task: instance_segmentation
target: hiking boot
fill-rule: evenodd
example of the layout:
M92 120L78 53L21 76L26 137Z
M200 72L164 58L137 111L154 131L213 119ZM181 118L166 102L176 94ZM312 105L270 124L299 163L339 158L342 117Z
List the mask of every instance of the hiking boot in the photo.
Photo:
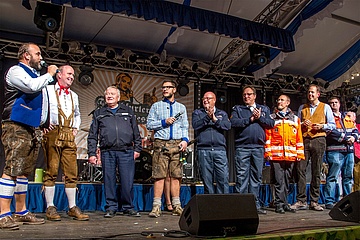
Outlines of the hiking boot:
M136 217L141 217L141 214L133 209L130 209L123 211L123 214L127 216Z
M285 211L283 207L281 206L283 205L278 205L277 207L276 205L275 213L284 214L285 214Z
M16 223L11 216L7 215L9 216L6 216L1 219L0 220L0 229L9 230L19 230L19 224Z
M307 210L308 208L308 206L306 202L304 203L300 201L298 201L290 207L293 209L298 210Z
M296 213L296 209L291 208L290 205L286 204L284 204L283 207L284 211L287 212Z
M161 211L160 207L162 206L158 205L154 205L151 212L149 213L149 217L153 217L156 218L160 216L161 216Z
M68 212L68 216L73 217L74 220L85 221L89 220L89 216L85 214L82 213L79 207L75 206L71 208Z
M47 208L46 212L46 216L47 220L54 221L61 221L61 216L59 215L55 206L51 206Z
M309 209L317 211L323 211L324 210L323 207L321 207L318 203L314 202L311 202L310 207Z
M176 216L180 216L182 214L183 210L180 204L175 204L177 205L174 205L172 213L172 215Z
M325 208L328 209L332 209L334 206L334 204L330 204L332 203L328 204L325 204Z
M13 218L16 223L20 224L33 225L38 225L46 223L44 222L46 221L42 218L37 218L34 213L29 212L24 215L14 214L14 216Z

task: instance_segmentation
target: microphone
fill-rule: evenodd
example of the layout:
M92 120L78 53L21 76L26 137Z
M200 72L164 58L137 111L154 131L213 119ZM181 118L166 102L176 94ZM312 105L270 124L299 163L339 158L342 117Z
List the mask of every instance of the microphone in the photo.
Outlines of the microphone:
M177 121L184 112L180 112L174 116L174 117Z
M48 66L48 64L43 60L41 60L40 63L41 66L45 68L49 67Z

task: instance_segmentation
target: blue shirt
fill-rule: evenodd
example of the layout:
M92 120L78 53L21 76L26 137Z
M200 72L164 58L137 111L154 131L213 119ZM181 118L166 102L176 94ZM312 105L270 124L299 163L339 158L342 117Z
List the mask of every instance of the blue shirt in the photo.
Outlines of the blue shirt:
M172 102L165 98L164 100L154 103L151 107L148 116L146 125L148 130L154 130L154 136L156 139L167 140L182 140L188 142L188 131L189 125L187 116L186 107L182 104L176 101ZM176 121L171 125L166 125L166 119L170 117L174 117L178 116Z

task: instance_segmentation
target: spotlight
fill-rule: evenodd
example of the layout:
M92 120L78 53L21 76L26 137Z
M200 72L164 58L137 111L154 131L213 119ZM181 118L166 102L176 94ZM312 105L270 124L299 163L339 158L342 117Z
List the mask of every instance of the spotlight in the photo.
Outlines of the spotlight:
M208 64L202 62L198 62L197 65L198 65L197 69L202 72L207 73L210 71L211 66Z
M294 78L292 77L294 76L289 75L285 77L285 81L288 83L292 83Z
M189 92L189 86L188 88L187 84L183 83L180 83L177 88L177 92L178 92L180 96L186 96Z
M324 89L326 89L330 86L330 82L326 82L324 85Z
M96 53L97 51L97 46L93 44L87 44L89 45L85 45L84 48L84 53L87 55L91 55Z
M172 69L178 69L180 65L180 62L174 57L169 57L167 60L167 61Z
M72 41L70 42L63 42L61 45L61 49L63 53L69 53L73 52L73 53L80 49L80 43L76 41Z
M115 52L114 48L110 47L106 47L104 51L105 55L107 59L114 59L116 56L116 50Z
M124 50L122 54L125 59L131 63L135 63L136 62L138 57L137 54L134 53L130 50Z
M306 79L302 77L299 77L298 80L298 84L300 85L304 85L306 83Z
M227 102L227 93L226 89L215 89L215 93L219 102L223 104Z
M57 5L50 4L42 2L37 2L37 6L36 6L34 14L34 18L33 20L36 25L38 28L47 32L53 32L53 33L57 32L60 26L61 18L62 7Z
M263 66L269 63L270 61L270 51L269 47L259 45L255 44L251 44L249 47L250 59L253 64Z
M78 80L82 85L87 86L88 86L93 82L94 78L93 73L92 75L93 67L84 65L80 67L80 71L81 71L79 75Z
M151 56L150 59L151 64L156 65L160 63L160 58L159 54L155 54Z
M196 71L198 67L198 64L188 59L184 59L181 61L181 65L187 69L191 71Z

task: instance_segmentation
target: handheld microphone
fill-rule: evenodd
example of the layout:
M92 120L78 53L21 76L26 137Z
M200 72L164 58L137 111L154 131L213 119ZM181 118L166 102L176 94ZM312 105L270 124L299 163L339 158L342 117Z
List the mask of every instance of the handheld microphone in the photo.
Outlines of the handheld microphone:
M180 112L174 116L174 117L177 121L184 112Z
M41 60L40 63L41 66L45 68L49 67L48 66L48 64L43 60Z

